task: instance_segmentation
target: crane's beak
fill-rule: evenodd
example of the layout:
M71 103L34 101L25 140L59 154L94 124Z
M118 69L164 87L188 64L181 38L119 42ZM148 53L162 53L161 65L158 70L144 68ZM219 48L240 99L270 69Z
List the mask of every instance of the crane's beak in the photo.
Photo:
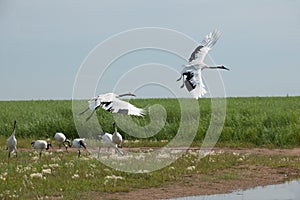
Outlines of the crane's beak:
M230 69L225 67L226 66L222 66L221 69L224 69L230 71Z

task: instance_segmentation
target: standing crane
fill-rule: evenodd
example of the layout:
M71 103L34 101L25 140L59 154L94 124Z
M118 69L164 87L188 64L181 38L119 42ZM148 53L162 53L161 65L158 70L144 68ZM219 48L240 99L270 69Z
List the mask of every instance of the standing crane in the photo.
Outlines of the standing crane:
M16 158L17 156L17 141L15 136L16 130L16 119L14 122L14 126L13 131L11 135L7 140L8 157L9 158L10 158L10 154L14 152L15 152Z

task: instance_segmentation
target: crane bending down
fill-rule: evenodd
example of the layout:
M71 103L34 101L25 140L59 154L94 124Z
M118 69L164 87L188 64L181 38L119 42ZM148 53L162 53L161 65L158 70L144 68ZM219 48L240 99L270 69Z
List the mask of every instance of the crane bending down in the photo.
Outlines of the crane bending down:
M217 41L220 38L221 34L218 30L216 30L205 36L205 37L201 43L193 52L190 57L188 61L189 62L187 65L183 65L184 69L181 71L181 75L179 79L176 80L179 81L183 78L183 83L181 87L182 89L185 86L192 96L197 99L202 97L203 95L207 93L205 86L202 80L201 73L202 69L221 69L230 70L222 65L218 66L210 66L203 62L208 53Z
M119 95L117 95L113 93L105 93L107 94L102 94L97 96L93 98L88 101L89 105L87 109L80 113L80 115L84 113L89 110L92 110L92 112L86 119L86 121L88 121L99 107L101 107L105 110L112 113L119 113L128 115L143 116L144 114L144 110L136 107L133 105L125 101L119 99L120 97L127 96L135 96L134 94L130 93L123 94Z
M73 140L73 146L77 148L78 154L78 158L79 158L81 154L80 149L83 148L86 150L86 147L85 138L77 138Z

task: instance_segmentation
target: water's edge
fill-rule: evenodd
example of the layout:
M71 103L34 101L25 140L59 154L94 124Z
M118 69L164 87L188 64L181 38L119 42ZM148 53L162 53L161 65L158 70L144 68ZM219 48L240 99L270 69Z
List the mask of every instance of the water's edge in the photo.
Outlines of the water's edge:
M278 184L265 186L260 186L253 188L245 190L238 190L231 193L226 194L206 195L194 196L188 197L184 197L172 199L173 200L250 200L254 199L261 200L259 199L268 200L299 200L300 198L300 180L295 180L293 181L289 181L282 184Z

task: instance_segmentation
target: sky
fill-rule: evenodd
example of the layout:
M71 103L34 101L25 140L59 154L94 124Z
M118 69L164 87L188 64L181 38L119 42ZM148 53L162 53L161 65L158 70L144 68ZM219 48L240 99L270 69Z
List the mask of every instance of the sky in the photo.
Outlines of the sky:
M71 99L81 68L90 60L91 56L102 44L127 31L152 27L175 31L200 44L205 35L217 28L222 32L222 36L209 54L214 63L226 65L231 71L219 71L225 92L227 97L254 96L300 96L300 60L299 56L300 48L300 0L256 0L246 1L230 0L226 1L208 0L167 0L163 1L155 0L150 1L142 0L112 1L92 0L87 1L79 0L44 0L0 0L0 100L62 99ZM179 88L182 82L176 82L182 64L186 64L185 60L196 47L189 44L180 55L175 55L171 52L154 49L145 49L118 55L111 62L109 67L101 77L97 73L98 79L94 86L87 92L83 92L80 98L89 98L99 93L112 91L121 77L141 65L151 67L151 63L169 70L168 80L174 80L174 86ZM157 83L143 86L136 86L135 91L139 97L172 97L172 91ZM148 33L149 42L167 39L152 35ZM123 45L119 43L109 47L112 52L117 52ZM176 46L181 49L184 45L181 40ZM96 64L101 67L101 54ZM161 76L166 78L166 74L158 72L157 77ZM204 81L207 74L203 73ZM126 81L121 83L126 86ZM138 37L133 40L139 41Z

